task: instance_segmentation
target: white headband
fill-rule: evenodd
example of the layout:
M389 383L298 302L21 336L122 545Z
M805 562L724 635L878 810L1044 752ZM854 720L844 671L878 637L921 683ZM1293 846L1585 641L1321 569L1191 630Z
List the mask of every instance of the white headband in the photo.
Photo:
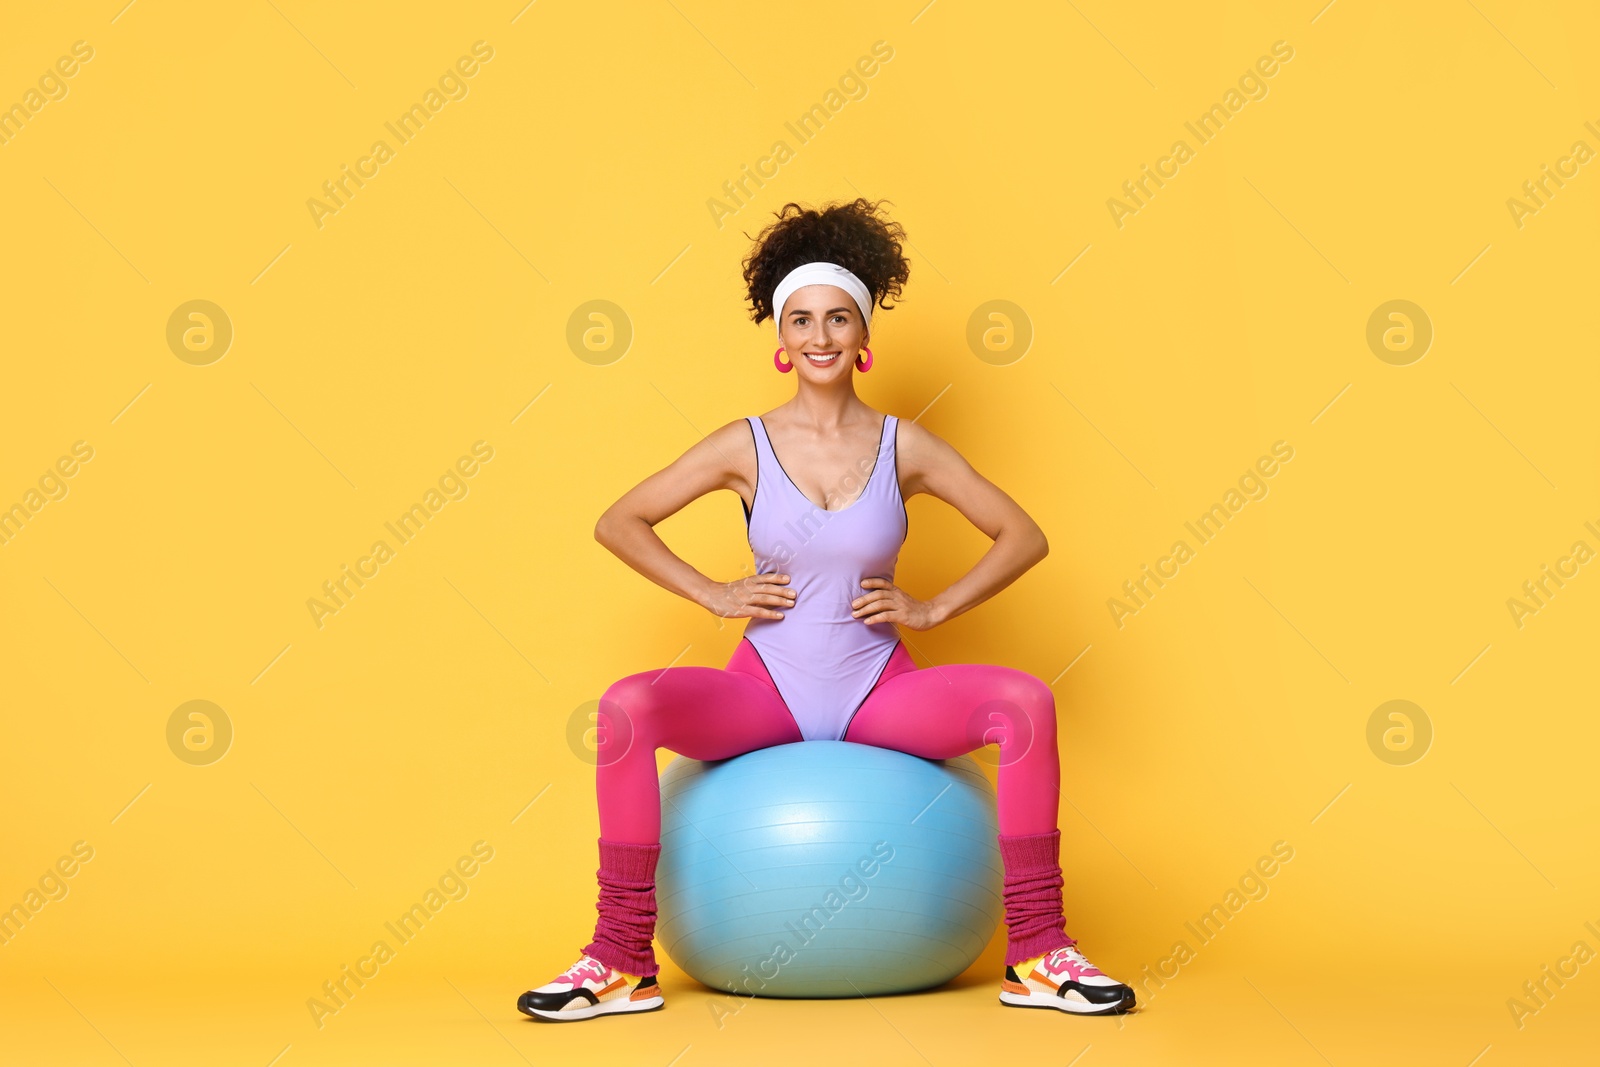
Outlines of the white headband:
M800 287L816 284L832 285L843 289L853 297L866 326L870 326L872 299L868 288L854 273L842 266L831 262L815 261L797 267L786 275L775 288L772 307L780 343L784 306L789 296Z

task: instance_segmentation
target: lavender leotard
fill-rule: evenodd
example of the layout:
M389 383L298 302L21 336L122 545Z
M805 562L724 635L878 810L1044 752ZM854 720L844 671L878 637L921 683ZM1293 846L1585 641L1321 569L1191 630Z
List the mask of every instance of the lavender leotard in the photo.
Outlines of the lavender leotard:
M892 624L852 617L850 602L868 591L859 583L868 576L892 579L907 529L907 516L899 485L895 446L898 419L885 415L876 460L863 491L849 506L832 512L819 507L799 490L777 459L760 417L748 417L757 450L758 474L753 506L745 507L749 539L758 573L787 573L797 597L792 607L780 608L782 619L750 618L743 637L754 647L806 740L842 740L854 714L873 689L900 640ZM841 485L841 496L858 483L854 479Z

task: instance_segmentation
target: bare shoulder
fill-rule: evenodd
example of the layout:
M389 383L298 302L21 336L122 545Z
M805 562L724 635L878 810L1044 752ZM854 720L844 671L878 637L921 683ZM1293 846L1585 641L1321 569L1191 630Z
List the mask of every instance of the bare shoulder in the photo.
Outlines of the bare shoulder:
M966 462L952 445L937 434L915 422L900 419L896 429L896 456L903 497L932 492L930 487L940 482L939 475L966 466Z
M717 490L731 489L747 497L756 475L756 458L751 429L743 419L724 424L694 443L668 465L650 475L623 495L603 516L617 514L638 517L653 525L674 514L695 499Z
M1005 528L1021 529L1048 549L1043 533L1031 517L1003 490L980 473L950 443L924 427L903 423L899 426L898 453L903 497L924 493L950 504L991 539L996 539Z
M740 417L723 424L706 436L704 443L714 449L726 479L718 488L731 489L747 500L752 496L758 468L757 454L753 430L747 418Z

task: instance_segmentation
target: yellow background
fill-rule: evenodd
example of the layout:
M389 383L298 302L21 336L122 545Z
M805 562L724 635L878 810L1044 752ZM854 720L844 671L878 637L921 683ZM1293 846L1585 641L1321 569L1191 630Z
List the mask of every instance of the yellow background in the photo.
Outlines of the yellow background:
M0 36L0 104L19 100L78 39L95 54L0 152L5 228L0 504L16 503L80 439L95 454L0 552L5 626L2 905L18 900L80 839L95 855L0 953L0 1058L19 1063L801 1062L964 1063L997 1053L1061 1063L1564 1063L1597 1037L1600 963L1591 962L1518 1028L1506 1003L1600 926L1593 671L1600 565L1589 564L1519 629L1505 602L1600 524L1593 313L1596 163L1518 227L1506 202L1600 125L1595 15L1579 3L1119 5L572 3L345 6L288 0L232 5L107 2L19 7ZM1013 587L938 630L909 635L919 663L1003 662L1052 682L1061 714L1068 929L1109 973L1136 981L1279 840L1295 857L1135 1015L1111 1020L999 1009L1000 934L964 978L934 993L851 1002L754 1002L718 1025L711 994L663 959L668 1011L584 1028L540 1026L514 1012L515 995L569 964L592 932L596 827L592 768L566 743L570 715L621 675L671 664L723 665L740 631L644 580L591 540L601 510L719 424L781 404L795 386L771 370L772 325L748 322L738 264L776 207L882 197L909 235L913 277L899 306L876 317L865 401L938 432L1038 519L1054 551ZM480 839L494 850L468 887L320 1030L305 1004ZM1116 626L1106 604L1280 439L1295 458L1135 616ZM306 605L480 439L494 459L320 629ZM315 224L307 204L480 39L494 56L339 212ZM943 503L913 498L899 584L930 597L970 567L989 542ZM660 525L683 558L725 581L749 566L738 501L719 493ZM1423 359L1395 367L1366 346L1368 316L1394 298L1423 307L1436 335ZM167 748L168 717L197 698L222 707L235 734L221 761L192 767ZM235 330L224 358L195 367L167 347L168 317L195 298L219 304ZM1421 706L1435 733L1423 759L1396 767L1367 747L1368 717L1395 698ZM1184 130L1279 40L1295 52L1208 145ZM991 299L1017 305L1034 332L1026 354L985 361L966 342L972 313ZM597 366L567 345L568 317L591 299L621 307L633 340ZM805 145L786 129L881 39L894 53ZM1196 154L1121 228L1106 203L1182 137ZM793 155L721 225L707 204L782 139Z

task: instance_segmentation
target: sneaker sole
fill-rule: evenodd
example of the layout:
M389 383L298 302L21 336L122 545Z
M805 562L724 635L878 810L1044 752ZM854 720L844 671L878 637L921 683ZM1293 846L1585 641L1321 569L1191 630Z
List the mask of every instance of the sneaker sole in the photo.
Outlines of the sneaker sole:
M1127 996L1120 1002L1110 1005L1098 1005L1040 992L1025 994L1002 990L999 994L999 999L1005 1006L1052 1009L1082 1015L1109 1015L1125 1013L1134 1006L1135 999Z
M519 1005L518 1010L534 1019L559 1022L584 1020L610 1014L638 1013L658 1010L664 1006L664 997L658 995L639 1000L618 999L567 1011L549 1011L526 1008Z

